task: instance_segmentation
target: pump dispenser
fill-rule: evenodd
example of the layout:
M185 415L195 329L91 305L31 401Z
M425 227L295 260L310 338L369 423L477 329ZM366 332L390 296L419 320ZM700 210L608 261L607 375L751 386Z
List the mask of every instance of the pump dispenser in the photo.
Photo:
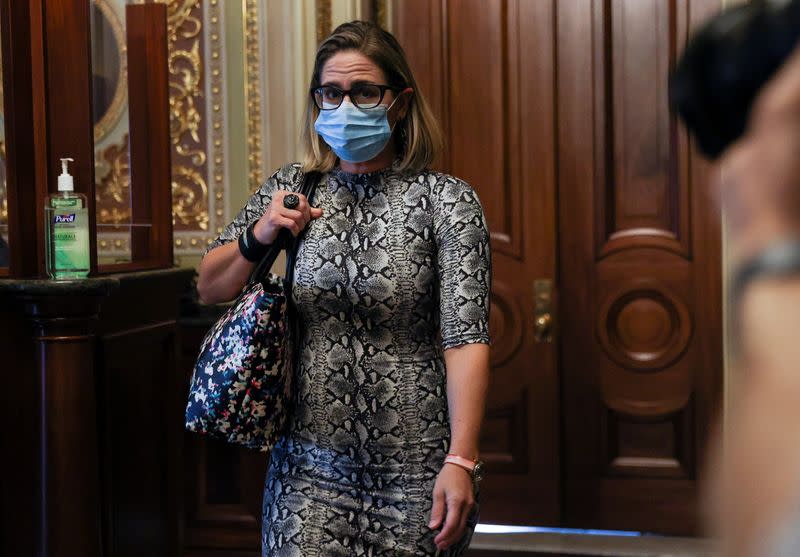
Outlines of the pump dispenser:
M62 172L58 178L58 192L74 191L74 181L73 176L69 172L68 166L69 162L74 162L74 159L70 158L61 158Z
M89 272L89 235L87 199L84 195L74 192L74 178L69 172L68 163L74 162L72 158L61 158L62 172L58 177L57 192L47 197L45 205L46 267L48 275L53 279L59 280L85 278Z

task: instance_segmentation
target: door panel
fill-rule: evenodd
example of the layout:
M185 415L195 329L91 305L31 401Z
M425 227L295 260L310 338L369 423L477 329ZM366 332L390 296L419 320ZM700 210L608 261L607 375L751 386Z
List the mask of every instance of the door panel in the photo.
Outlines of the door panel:
M534 335L534 280L555 278L555 213L554 2L463 0L440 2L408 0L396 4L395 32L407 54L419 84L444 128L447 151L438 167L469 182L478 192L490 227L493 253L492 324L492 379L484 429L481 438L481 452L489 470L480 494L482 522L557 524L560 512L558 440L559 409L555 343L536 342Z
M696 470L721 383L721 349L720 235L717 211L707 195L707 167L692 152L687 134L667 108L667 76L687 38L687 25L720 4L714 0L560 0L557 28L558 39L559 216L562 368L565 438L565 523L574 526L624 528L686 534L696 531Z

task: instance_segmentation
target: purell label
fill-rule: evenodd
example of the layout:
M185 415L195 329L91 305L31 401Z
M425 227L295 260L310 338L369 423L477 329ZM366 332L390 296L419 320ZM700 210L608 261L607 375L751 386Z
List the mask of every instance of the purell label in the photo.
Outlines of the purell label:
M54 224L67 223L74 223L76 218L76 214L58 214L54 216Z

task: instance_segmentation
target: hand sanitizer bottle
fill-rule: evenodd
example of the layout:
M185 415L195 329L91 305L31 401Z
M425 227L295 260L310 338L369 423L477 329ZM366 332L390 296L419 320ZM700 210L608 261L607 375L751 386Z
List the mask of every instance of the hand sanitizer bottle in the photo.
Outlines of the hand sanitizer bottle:
M58 193L48 196L45 203L46 269L49 276L56 280L85 278L89 272L89 230L87 200L85 196L74 192L73 176L68 173L68 162L73 162L72 158L61 158L62 173L58 178Z

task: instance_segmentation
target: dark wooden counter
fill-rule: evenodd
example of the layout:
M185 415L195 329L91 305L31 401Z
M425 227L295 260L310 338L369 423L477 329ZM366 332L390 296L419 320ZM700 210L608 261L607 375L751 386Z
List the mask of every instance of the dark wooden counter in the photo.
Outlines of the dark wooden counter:
M177 370L180 299L191 283L192 269L170 269L107 276L77 281L0 280L0 369L3 384L0 397L0 418L5 425L0 441L3 461L1 542L4 555L49 557L140 556L178 555L181 550L182 453L183 441L181 387L183 380Z

